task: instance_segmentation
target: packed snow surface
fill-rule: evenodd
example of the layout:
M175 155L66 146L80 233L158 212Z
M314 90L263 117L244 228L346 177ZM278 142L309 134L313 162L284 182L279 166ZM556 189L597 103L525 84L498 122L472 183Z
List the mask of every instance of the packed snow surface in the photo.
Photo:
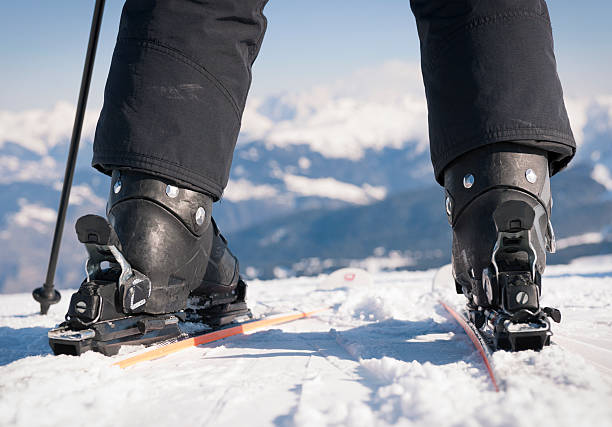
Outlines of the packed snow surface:
M248 300L256 318L298 310L309 310L331 305L333 309L310 318L190 349L122 370L111 364L142 348L132 348L112 358L89 352L80 357L51 355L47 342L47 330L63 319L71 293L64 291L62 303L51 308L49 317L37 315L37 305L28 294L0 295L0 426L53 426L81 424L91 426L177 425L182 426L308 426L331 425L372 426L398 425L403 426L515 426L519 425L592 426L612 425L612 378L610 368L612 353L612 256L582 259L566 266L550 266L545 277L543 303L560 309L565 317L560 325L554 325L554 344L540 352L494 353L493 361L502 392L496 393L480 358L461 329L438 304L440 296L460 308L462 297L454 294L454 285L432 291L431 284L435 271L377 273L371 282L342 283L326 280L326 276L250 282Z

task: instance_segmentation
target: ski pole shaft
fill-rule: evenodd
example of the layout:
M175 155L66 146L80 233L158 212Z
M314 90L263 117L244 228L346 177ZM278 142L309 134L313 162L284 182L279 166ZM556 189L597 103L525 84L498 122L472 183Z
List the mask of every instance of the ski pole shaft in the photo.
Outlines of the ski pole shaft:
M105 0L96 0L91 26L87 50L82 77L76 112L71 139L62 190L48 266L46 279L42 288L38 288L33 292L33 296L41 305L41 314L46 314L51 304L57 303L60 299L60 293L54 289L54 280L61 241L74 173L85 112L100 30Z

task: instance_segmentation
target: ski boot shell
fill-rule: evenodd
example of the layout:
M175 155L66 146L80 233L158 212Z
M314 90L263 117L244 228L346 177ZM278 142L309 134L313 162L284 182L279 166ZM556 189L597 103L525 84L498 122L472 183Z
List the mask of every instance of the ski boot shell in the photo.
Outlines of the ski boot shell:
M107 216L122 245L122 252L136 270L144 272L151 281L151 294L142 310L152 314L167 313L184 309L190 292L199 286L206 269L212 245L213 234L212 219L212 199L207 195L175 186L145 174L114 171L112 176L111 189L107 210Z
M546 152L516 144L502 143L484 147L460 158L446 169L444 179L446 194L446 212L453 231L452 263L457 291L467 297L470 316L478 328L490 328L495 347L514 350L539 349L549 344L551 335L549 318L561 320L558 310L540 308L541 279L546 263L546 251L555 252L554 234L550 220L552 204L548 163Z
M198 316L190 318L214 326L231 322L235 317L248 313L245 300L246 284L240 279L237 260L227 247L227 243L212 220L212 199L204 194L181 188L145 174L114 171L106 214L110 220L94 215L87 215L77 220L76 229L79 241L85 245L89 256L86 267L87 277L72 298L65 322L49 334L50 343L55 353L79 354L90 349L109 355L115 354L123 344L148 344L175 338L181 335L179 321L185 320L189 294L193 293L196 300L190 302Z
M212 326L222 326L231 322L236 317L245 315L252 316L246 304L246 292L247 286L240 276L238 260L229 249L227 241L221 234L213 218L212 222L213 230L213 244L205 275L200 285L191 294L187 313L197 320Z

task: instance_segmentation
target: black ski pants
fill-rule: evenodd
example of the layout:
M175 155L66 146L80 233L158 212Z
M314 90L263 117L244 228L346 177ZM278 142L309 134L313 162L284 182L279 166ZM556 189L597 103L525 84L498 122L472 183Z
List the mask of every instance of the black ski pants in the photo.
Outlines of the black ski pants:
M95 132L93 166L107 174L114 169L143 171L178 182L181 186L208 193L219 200L227 183L234 149L251 80L251 67L259 51L266 27L263 9L268 0L216 0L208 3L191 0L127 0L124 6L117 41L105 90L104 105ZM410 0L416 19L421 49L421 61L428 106L431 153L436 179L442 184L444 167L461 155L484 145L511 140L548 150L553 174L565 166L574 155L575 144L564 104L561 86L557 73L549 14L544 0Z

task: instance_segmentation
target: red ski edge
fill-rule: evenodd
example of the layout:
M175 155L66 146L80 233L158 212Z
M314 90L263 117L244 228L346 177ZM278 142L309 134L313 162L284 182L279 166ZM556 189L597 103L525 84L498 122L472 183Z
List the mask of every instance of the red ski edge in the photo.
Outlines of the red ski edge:
M496 392L500 391L496 378L496 376L489 359L491 354L486 343L484 343L477 333L472 329L476 327L467 323L464 317L457 312L442 300L439 300L440 303L462 327L481 356Z

